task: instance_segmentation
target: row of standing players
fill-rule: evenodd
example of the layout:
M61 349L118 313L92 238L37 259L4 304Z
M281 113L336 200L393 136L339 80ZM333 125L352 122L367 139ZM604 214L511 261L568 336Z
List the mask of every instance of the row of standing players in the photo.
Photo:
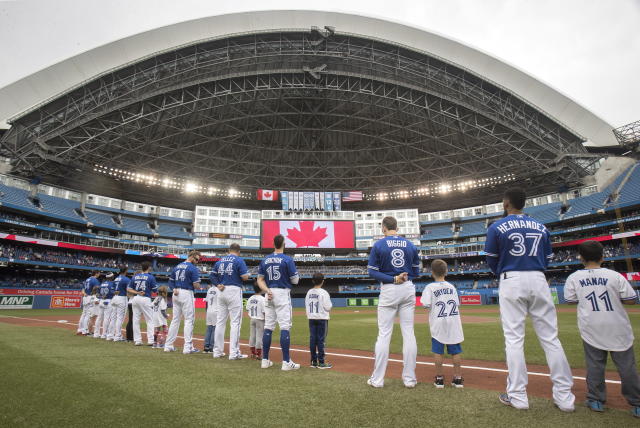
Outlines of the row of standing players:
M180 325L184 319L183 354L200 352L193 344L193 329L195 318L194 289L202 289L200 273L196 266L201 256L198 251L191 251L186 261L177 265L170 274L169 282L173 292L173 318L167 332L167 286L158 287L149 262L142 262L142 270L129 279L126 275L127 268L123 266L116 279L109 278L101 284L98 278L101 273L95 272L85 282L83 288L83 310L76 334L88 334L91 320L96 318L93 336L122 342L122 328L127 306L127 295L132 309L133 339L136 346L143 346L140 322L143 317L146 323L148 345L163 348L165 352L173 352ZM275 251L261 262L258 272L256 294L249 299L247 307L251 321L250 346L253 358L260 359L262 369L273 365L269 358L273 331L277 324L280 328L280 345L282 352L282 371L297 370L301 366L292 361L289 354L292 319L291 287L299 282L299 276L293 259L284 254L284 237L279 235L274 238ZM227 321L230 320L229 360L249 358L241 353L239 342L243 308L242 283L249 279L248 269L240 254L240 246L232 243L228 254L215 263L209 278L211 284L206 297L208 307L206 318L205 352L211 352L214 358L224 357L224 339ZM307 294L307 312L311 334L311 362L313 367L330 368L330 364L324 360L324 347L331 304L330 296L323 288L323 275L318 273L313 278L314 286ZM159 292L155 300L150 299L153 292Z
M500 402L517 409L527 409L529 405L526 389L528 379L524 353L525 319L529 316L544 352L550 369L553 402L561 411L574 411L573 377L563 348L558 338L557 314L544 273L552 256L550 234L544 225L523 213L527 194L521 189L514 188L507 191L502 199L506 215L489 227L485 244L487 263L499 279L499 302L508 372L506 393L499 395ZM587 369L587 405L591 410L602 411L606 398L604 374L607 354L611 354L622 378L622 393L632 407L632 414L640 418L640 388L633 350L633 335L628 317L621 305L635 301L635 296L627 281L615 272L594 266L602 262L602 249L600 245L600 258L594 249L583 259L586 269L575 273L568 279L565 292L567 300L578 305L578 325L584 344ZM411 280L419 276L421 263L417 249L411 242L398 235L397 220L386 216L382 222L383 239L376 241L369 256L368 273L381 284L378 308L378 336L375 346L374 370L367 382L372 387L383 388L394 319L399 318L403 341L403 384L412 389L417 383L415 372L417 348L414 331L415 287ZM269 352L273 332L277 323L280 328L280 341L283 357L282 370L294 370L300 367L289 358L291 312L290 288L300 280L293 260L284 253L284 238L280 234L274 238L275 251L260 263L257 285L266 294L263 342L262 368L272 367ZM242 312L241 283L249 277L246 266L239 256L239 246L232 246L230 254L218 261L211 275L211 283L217 285L217 310L213 358L223 357L224 330L227 318L231 318L230 359L244 358L239 349L239 321ZM194 265L199 259L199 253L191 252L187 262L179 264L171 273L174 297L174 316L164 348L165 352L172 352L181 317L185 320L183 353L193 353L192 336L194 314L193 289L200 284L199 272ZM144 272L134 276L129 292L137 294L133 299L135 324L135 300L143 296L149 300L152 275ZM459 313L449 301L438 302L432 301L430 318L452 318L459 318ZM437 341L432 327L433 350L437 357L444 353L443 345L447 345L449 353L458 354L459 339Z

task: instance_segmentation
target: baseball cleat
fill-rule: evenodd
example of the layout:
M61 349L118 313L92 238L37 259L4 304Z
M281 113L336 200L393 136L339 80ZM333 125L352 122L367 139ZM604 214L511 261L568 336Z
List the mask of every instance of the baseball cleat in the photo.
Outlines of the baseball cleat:
M591 410L597 412L604 412L604 405L602 402L595 400L586 400L585 405Z
M231 356L230 355L229 360L239 360L248 358L248 355L244 354L239 354L241 355Z
M438 389L442 389L445 387L444 382L444 377L442 376L436 376L434 380L434 386Z
M499 395L499 400L502 404L513 407L514 408L520 410L528 410L528 406L526 407L517 407L513 405L510 398L507 393L504 393Z
M134 346L143 346L143 343L141 342L136 342L135 341Z
M120 338L119 339L115 339L112 341L117 342L126 342L126 339Z
M313 368L318 368L318 362L316 361L311 361L310 367Z
M165 346L164 348L164 352L173 352L177 350L172 346L169 347Z
M511 401L508 395L509 394L504 393L499 395L499 401L503 404L508 406L512 406Z
M183 349L183 354L192 354L199 353L200 351L200 350L196 348L192 348L192 349L185 351Z
M298 370L300 368L300 364L297 364L290 360L291 361L285 362L283 361L281 370L286 371Z
M203 351L203 353L207 354L211 354L213 352L212 349L208 348L204 348Z
M404 387L410 389L412 389L416 387L417 383L404 383Z
M560 410L567 413L570 413L575 411L575 407L574 406L568 407L561 406L556 403L553 404Z
M635 406L631 411L632 416L637 417L635 418L640 418L640 406Z
M269 360L265 359L262 359L261 363L261 367L262 369L266 369L272 366L273 366L273 362Z
M368 385L374 388L381 388L384 386L380 385L375 385L370 377L368 380L367 378L367 385Z
M456 377L452 380L451 384L453 387L458 388L464 388L464 381L462 377Z
M320 362L317 366L317 368L322 369L331 369L333 367L331 363L325 362L321 363Z
M227 355L226 354L226 353L219 354L215 354L215 352L213 352L213 358L221 358Z

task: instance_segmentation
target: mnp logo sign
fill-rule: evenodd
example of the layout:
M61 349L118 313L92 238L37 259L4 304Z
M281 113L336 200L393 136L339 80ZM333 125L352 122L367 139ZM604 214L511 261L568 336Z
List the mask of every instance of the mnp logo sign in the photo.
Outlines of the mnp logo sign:
M33 302L34 300L34 296L16 295L0 295L0 310L5 309L32 309Z

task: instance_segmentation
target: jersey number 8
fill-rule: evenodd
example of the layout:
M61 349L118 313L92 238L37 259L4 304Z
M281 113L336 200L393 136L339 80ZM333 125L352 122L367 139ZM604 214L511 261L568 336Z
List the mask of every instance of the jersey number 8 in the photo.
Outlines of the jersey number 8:
M395 249L391 251L391 256L392 258L391 263L395 268L399 268L404 267L405 263L404 257L405 255L403 250L399 249Z

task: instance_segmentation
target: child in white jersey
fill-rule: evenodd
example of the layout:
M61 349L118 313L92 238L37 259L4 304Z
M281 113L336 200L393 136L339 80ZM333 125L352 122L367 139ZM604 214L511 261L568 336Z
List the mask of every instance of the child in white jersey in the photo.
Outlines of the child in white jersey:
M461 360L462 348L460 344L464 339L459 311L459 298L455 287L444 279L448 270L447 263L439 258L431 263L432 276L435 282L428 284L423 291L421 298L422 305L429 309L429 323L432 340L432 349L435 359L436 376L434 382L436 388L444 388L444 381L443 360L446 344L447 352L453 357L453 375L452 386L463 389L463 380L461 370Z
M254 290L255 294L248 299L246 305L247 312L251 320L250 323L250 337L249 344L251 352L251 358L258 360L262 360L262 340L264 332L265 314L264 306L265 302L264 292L256 285L254 285Z
M96 321L98 317L100 301L98 293L100 288L99 286L94 286L91 292L89 300L90 310L90 316L88 324L88 331L87 336L93 336L95 331Z
M154 341L153 348L159 349L163 350L167 334L168 317L167 310L168 286L162 286L158 288L158 294L152 304L153 309L154 331Z
M328 330L329 313L332 308L332 304L330 296L328 292L322 288L324 281L324 275L321 273L315 273L312 278L313 288L308 291L305 298L305 302L306 314L309 321L310 341L311 367L323 369L328 369L333 368L331 364L325 361L325 343Z
M213 349L215 342L214 340L215 336L215 330L217 322L217 299L219 291L216 284L212 282L207 292L205 299L207 305L206 312L206 331L203 352L206 353L213 353ZM211 275L211 278L215 278L215 275Z
M632 407L632 415L640 418L640 379L637 372L633 348L634 336L629 318L622 304L635 304L637 299L636 293L626 279L619 273L600 266L603 262L603 247L598 241L585 241L578 246L579 257L585 268L575 272L567 278L564 290L564 296L567 303L578 305L577 315L578 325L583 342L587 371L586 379L588 391L586 404L589 409L598 412L603 412L606 398L605 372L608 352L617 367L621 380L622 394Z

